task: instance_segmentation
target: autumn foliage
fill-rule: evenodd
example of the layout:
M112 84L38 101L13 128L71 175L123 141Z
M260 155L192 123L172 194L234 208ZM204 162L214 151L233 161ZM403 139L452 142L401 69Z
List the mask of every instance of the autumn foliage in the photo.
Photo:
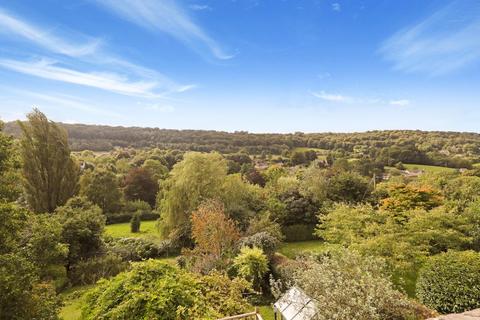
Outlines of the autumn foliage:
M201 253L211 255L218 259L224 254L232 250L237 242L240 238L240 234L236 227L235 223L225 215L223 204L217 201L212 200L204 203L192 214L192 237L195 243L195 249Z

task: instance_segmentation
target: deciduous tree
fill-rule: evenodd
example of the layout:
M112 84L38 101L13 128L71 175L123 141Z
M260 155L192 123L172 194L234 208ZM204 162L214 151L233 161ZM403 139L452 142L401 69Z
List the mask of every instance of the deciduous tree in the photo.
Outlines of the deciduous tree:
M57 207L62 205L78 191L78 183L79 167L70 154L70 150L68 144L66 131L58 125L53 122L48 120L46 116L35 108L34 111L27 115L28 121L24 123L19 122L23 132L23 137L21 141L21 152L23 163L24 186L28 202L31 208L35 212L53 212Z

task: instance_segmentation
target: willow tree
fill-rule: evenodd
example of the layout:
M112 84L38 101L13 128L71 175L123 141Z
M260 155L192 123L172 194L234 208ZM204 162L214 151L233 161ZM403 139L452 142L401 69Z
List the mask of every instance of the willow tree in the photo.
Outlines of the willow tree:
M21 152L23 163L24 187L28 203L34 212L53 212L57 207L66 203L66 201L76 193L78 186L79 167L70 154L70 150L68 144L66 131L55 123L48 120L46 116L37 109L27 115L28 122L24 123L18 122L23 132L23 137L21 141Z
M182 241L190 241L190 229L191 213L205 200L215 198L219 198L222 186L227 175L227 162L219 153L207 153L190 152L185 154L184 159L173 167L169 177L162 185L160 204L161 217L160 226L160 230L163 236Z

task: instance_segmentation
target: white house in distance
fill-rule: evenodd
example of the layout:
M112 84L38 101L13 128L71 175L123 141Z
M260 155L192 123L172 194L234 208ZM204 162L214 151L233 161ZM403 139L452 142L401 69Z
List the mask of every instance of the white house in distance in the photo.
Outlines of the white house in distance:
M274 304L273 309L274 307L275 320L309 320L314 319L318 311L317 305L314 300L307 295L304 291L299 288L294 286L282 295L278 301Z

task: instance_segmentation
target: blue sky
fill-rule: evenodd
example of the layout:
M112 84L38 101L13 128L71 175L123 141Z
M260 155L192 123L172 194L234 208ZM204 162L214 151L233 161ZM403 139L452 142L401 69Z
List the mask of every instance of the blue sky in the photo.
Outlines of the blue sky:
M244 130L255 132L289 132L360 131L378 129L405 129L479 131L480 111L480 2L476 0L445 1L273 0L44 0L2 0L0 4L0 118L4 120L22 119L35 105L55 121L83 123L187 129Z

